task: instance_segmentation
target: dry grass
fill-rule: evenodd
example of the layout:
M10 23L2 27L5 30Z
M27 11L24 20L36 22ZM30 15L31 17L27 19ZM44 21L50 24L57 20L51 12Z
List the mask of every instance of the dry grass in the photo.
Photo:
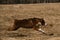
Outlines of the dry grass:
M0 32L0 38L1 38L1 40L49 40L51 37L59 37L58 39L60 38L60 31L59 30L60 30L60 3L53 3L53 4L52 3L49 3L49 4L14 4L14 5L0 5L0 30L1 32ZM38 17L38 18L44 18L45 20L48 24L53 24L53 27L51 29L49 28L49 30L51 30L50 32L54 33L54 35L53 36L47 36L47 35L44 35L43 34L31 29L20 29L16 31L10 32L5 30L7 29L13 25L13 21L14 19L25 19L25 18ZM22 34L24 34L23 36ZM2 39L2 37L4 38ZM53 40L55 40L54 38ZM47 30L48 30L48 29ZM49 31L48 31L49 32ZM52 39L51 40L52 40Z

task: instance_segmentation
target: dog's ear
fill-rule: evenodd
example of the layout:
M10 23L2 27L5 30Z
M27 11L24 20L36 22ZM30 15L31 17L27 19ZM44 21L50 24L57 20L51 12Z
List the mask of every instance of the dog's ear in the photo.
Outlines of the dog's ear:
M42 17L40 20L40 21L42 25L45 25L45 21Z

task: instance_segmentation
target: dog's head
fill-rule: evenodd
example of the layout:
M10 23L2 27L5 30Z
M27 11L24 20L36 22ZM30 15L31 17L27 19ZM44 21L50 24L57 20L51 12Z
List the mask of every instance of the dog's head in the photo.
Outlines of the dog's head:
M42 18L33 18L33 20L36 24L37 23L41 25L45 25L45 20Z

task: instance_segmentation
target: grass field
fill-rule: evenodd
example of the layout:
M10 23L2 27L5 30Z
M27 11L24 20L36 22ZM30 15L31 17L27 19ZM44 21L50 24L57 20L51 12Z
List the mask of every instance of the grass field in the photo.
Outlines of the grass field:
M0 40L60 40L60 3L44 3L46 4L42 3L40 4L18 4L10 5L12 4L8 5L9 4L5 5L0 5ZM48 25L48 29L46 28L44 29L48 31L46 32L53 33L55 34L52 36L45 35L40 32L36 31L32 29L26 29L22 28L15 31L8 31L6 30L10 27L12 27L14 19L21 19L19 20L23 19L34 18L34 17L39 18L45 18L43 19L47 22L46 23L54 25L53 26L51 29ZM22 34L23 34L23 35L22 36Z

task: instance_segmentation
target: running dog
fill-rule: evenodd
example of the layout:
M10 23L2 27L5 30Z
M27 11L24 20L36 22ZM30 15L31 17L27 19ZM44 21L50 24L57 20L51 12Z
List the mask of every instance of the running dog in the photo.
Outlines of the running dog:
M47 25L45 22L46 21L42 18L28 18L30 19L26 19L20 20L14 19L14 23L13 27L8 29L10 31L14 31L20 28L20 27L25 28L33 28L33 29L43 33L46 34L45 31L40 28L41 27Z

